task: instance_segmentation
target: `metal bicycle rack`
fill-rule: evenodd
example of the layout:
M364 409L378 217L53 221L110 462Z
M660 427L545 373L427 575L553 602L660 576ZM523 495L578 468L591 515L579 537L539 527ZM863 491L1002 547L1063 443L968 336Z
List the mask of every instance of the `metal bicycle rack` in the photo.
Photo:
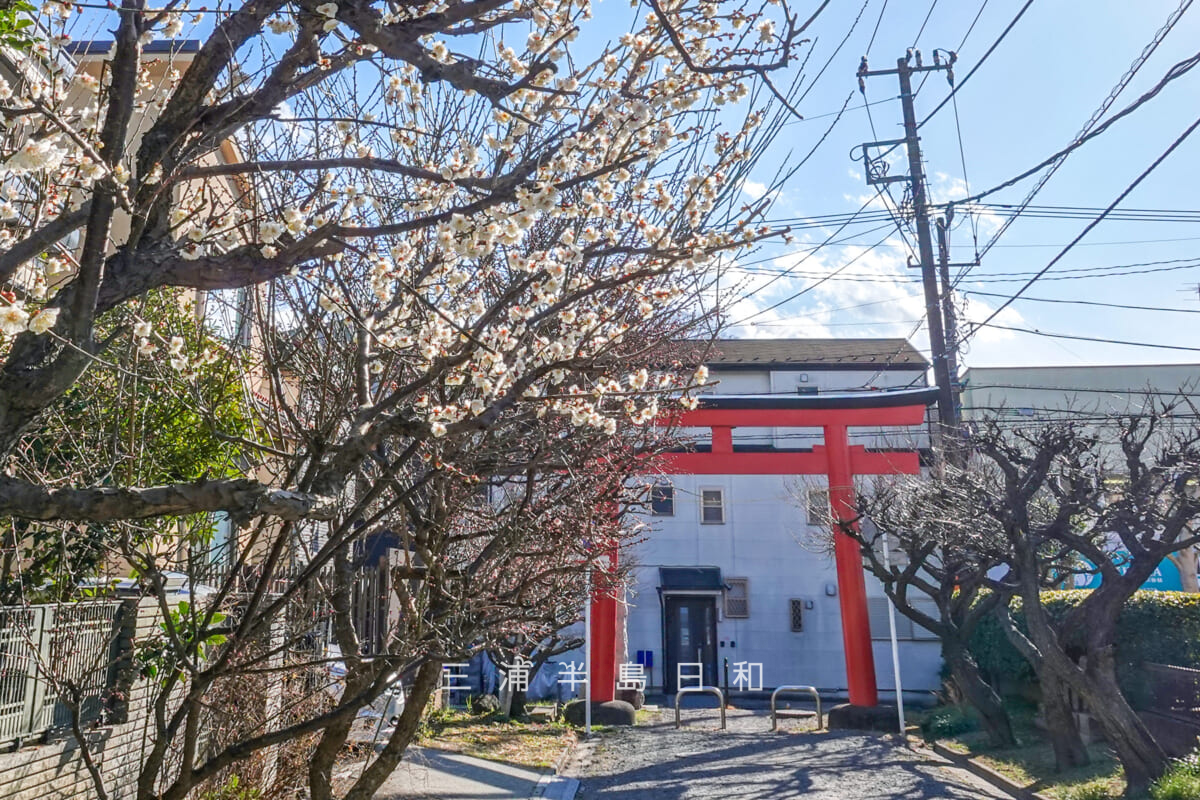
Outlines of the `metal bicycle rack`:
M776 688L772 693L770 702L771 720L771 731L777 731L777 720L778 716L793 717L807 716L809 712L805 711L786 711L781 712L777 710L777 697L782 693L795 693L806 692L811 694L815 700L816 708L817 728L821 729L823 725L822 709L820 696L816 688L812 686L802 685L786 685Z
M716 687L710 687L701 686L681 688L676 692L674 704L675 716L675 725L677 729L681 728L680 703L685 694L711 694L717 698L720 712L721 727L722 731L726 729L726 716L724 696L720 689Z

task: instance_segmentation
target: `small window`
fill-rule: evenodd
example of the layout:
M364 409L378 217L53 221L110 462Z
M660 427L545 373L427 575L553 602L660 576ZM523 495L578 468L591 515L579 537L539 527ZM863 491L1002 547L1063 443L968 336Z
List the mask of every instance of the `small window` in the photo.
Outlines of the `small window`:
M651 512L652 516L674 516L674 487L668 483L660 483L651 487Z
M705 524L721 524L725 522L723 489L701 489L701 522Z
M887 597L868 597L868 613L871 638L875 640L890 640L889 603ZM913 640L913 623L909 618L896 611L895 615L896 635L897 640Z
M725 618L741 619L749 617L748 592L748 578L730 578L726 580L725 603Z
M803 632L804 601L801 599L790 599L789 603L790 621L790 630L793 632Z
M831 523L831 510L829 492L825 489L814 489L808 489L806 497L807 503L806 512L808 525L829 527Z

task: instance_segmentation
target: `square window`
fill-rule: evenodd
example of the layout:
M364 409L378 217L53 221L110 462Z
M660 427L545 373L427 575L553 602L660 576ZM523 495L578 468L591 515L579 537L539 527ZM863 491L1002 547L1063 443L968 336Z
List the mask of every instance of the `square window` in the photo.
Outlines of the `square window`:
M804 603L803 599L790 599L789 603L790 623L790 630L793 632L803 632Z
M655 484L651 489L651 512L652 516L674 516L674 488L671 484L665 483Z
M701 489L700 495L701 503L701 524L723 524L725 520L723 496L723 489Z
M725 599L725 618L749 618L748 591L748 578L727 578L726 582Z

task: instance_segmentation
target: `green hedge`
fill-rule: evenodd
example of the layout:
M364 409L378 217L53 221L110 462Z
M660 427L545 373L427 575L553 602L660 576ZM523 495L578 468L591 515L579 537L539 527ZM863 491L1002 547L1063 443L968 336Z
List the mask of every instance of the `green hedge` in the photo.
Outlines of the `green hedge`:
M1132 699L1141 683L1136 676L1137 665L1146 661L1200 669L1200 595L1147 590L1133 594L1118 621L1117 640L1117 656L1119 673L1127 695ZM1034 673L1026 661L1012 646L995 618L988 616L977 628L971 640L971 648L980 667L988 677L1009 688L1035 682ZM1044 591L1043 601L1052 616L1060 617L1083 601L1091 590ZM1026 630L1020 599L1013 600L1013 615L1019 629Z

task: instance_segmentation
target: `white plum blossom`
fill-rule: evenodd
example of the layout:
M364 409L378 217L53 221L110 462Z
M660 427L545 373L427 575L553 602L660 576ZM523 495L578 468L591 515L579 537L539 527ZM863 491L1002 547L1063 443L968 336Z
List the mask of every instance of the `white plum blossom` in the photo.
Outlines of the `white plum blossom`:
M29 318L28 313L17 303L0 306L0 332L10 336L14 336L26 330Z
M268 244L273 243L281 236L285 229L285 226L273 221L265 221L259 227L259 239L264 243Z
M294 32L297 28L295 21L289 17L274 17L267 20L267 25L271 32L278 35Z
M45 308L36 313L28 322L28 330L36 334L42 334L50 330L56 323L60 312L60 308Z
M15 153L5 162L5 166L11 171L17 173L56 170L66 156L66 151L57 147L55 137L49 137L30 142Z

